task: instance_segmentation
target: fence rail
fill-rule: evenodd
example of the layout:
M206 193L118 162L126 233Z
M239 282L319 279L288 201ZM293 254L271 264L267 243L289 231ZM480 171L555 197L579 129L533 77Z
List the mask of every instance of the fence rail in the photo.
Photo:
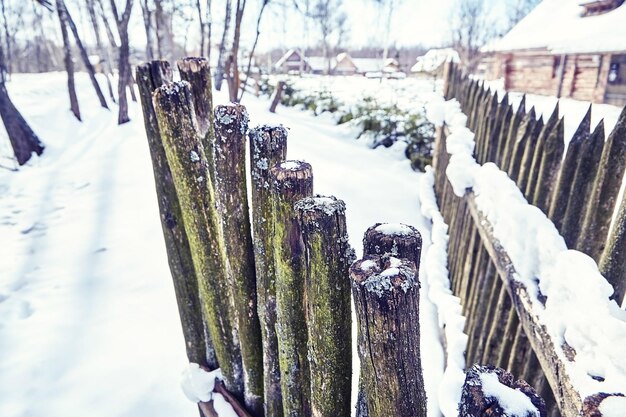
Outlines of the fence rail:
M453 64L447 64L444 90L447 99L456 98L468 119L467 126L475 135L474 157L478 163L494 162L514 180L529 202L542 209L573 247L586 252L600 263L600 269L615 289L613 298L623 300L626 276L620 266L626 262L626 254L619 250L617 242L623 243L625 200L621 204L620 215L610 231L610 225L626 163L626 111L622 113L616 127L604 144L602 123L593 133L589 131L590 113L584 118L564 156L563 119L558 117L558 106L545 124L532 109L526 111L524 98L515 112L506 94L500 99L478 81L470 79ZM574 360L575 353L571 347L552 339L537 314L535 304L544 301L530 295L527 287L514 277L515 266L494 234L491 222L477 206L473 192L469 190L463 197L456 197L445 174L450 160L446 144L449 129L445 126L437 130L434 160L436 193L444 219L449 226L449 266L451 283L454 293L461 298L469 339L466 354L468 363L484 363L496 365L529 382L545 399L549 416L602 416L598 406L607 396L624 396L624 393L599 393L582 398L575 385L566 362Z

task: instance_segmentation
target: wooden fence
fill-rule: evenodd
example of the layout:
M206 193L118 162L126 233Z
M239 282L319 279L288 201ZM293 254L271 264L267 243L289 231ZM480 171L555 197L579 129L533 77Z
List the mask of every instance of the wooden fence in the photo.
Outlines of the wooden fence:
M476 134L474 156L478 163L494 162L514 180L528 201L541 209L554 223L569 247L587 253L598 262L601 271L614 288L614 300L623 301L626 284L626 197L622 200L613 228L611 223L626 165L626 110L622 113L616 126L605 142L603 122L590 132L590 112L585 116L564 153L563 118L558 117L558 106L546 121L537 116L532 108L528 109L523 98L516 110L510 103L508 95L499 96L485 87L482 82L471 79L452 63L446 66L444 93L446 98L459 100L462 110L468 118L467 127ZM597 405L612 393L601 393L583 398L576 389L563 358L573 361L574 351L552 340L533 308L533 303L542 302L531 296L525 285L514 278L515 267L494 235L491 223L477 205L471 189L462 198L456 197L445 175L449 160L445 139L449 132L445 126L438 130L434 155L435 189L441 211L449 228L449 271L454 294L461 297L469 339L466 354L467 362L492 364L508 370L514 375L527 381L544 397L550 416L602 416Z
M154 173L163 231L189 359L209 371L220 366L224 379L214 390L225 396L240 417L351 416L352 350L351 290L356 302L362 368L361 407L372 417L394 415L426 417L426 400L419 353L418 280L421 238L416 229L380 231L385 225L374 225L366 234L367 249L362 260L350 269L355 257L347 238L344 202L332 196L314 196L312 166L302 161L286 161L287 131L283 126L262 126L248 130L248 116L244 107L236 104L213 107L208 62L202 58L186 58L177 62L182 81L173 83L171 69L166 61L155 61L138 66L137 76ZM216 416L211 402L198 405L205 416ZM246 144L249 139L250 172L246 170ZM250 184L252 211L248 206L248 180Z
M220 367L224 378L214 389L225 397L240 417L346 417L351 415L352 348L351 292L356 312L358 335L357 346L361 364L357 410L358 417L426 417L427 407L420 353L419 292L420 233L409 225L375 224L365 232L363 257L357 261L348 243L344 202L334 197L314 196L313 167L304 161L286 161L287 131L283 126L265 126L249 129L246 108L237 104L213 107L208 61L202 58L186 58L177 62L182 81L174 82L168 62L155 61L138 66L137 76L154 173L163 232L189 360L209 370ZM512 279L513 265L492 234L489 223L477 207L471 192L462 198L455 197L444 174L448 162L443 129L438 132L435 160L437 193L443 215L450 226L449 268L455 293L463 299L469 337L467 361L501 366L512 371L476 366L467 373L459 416L472 417L494 412L495 403L476 391L482 374L493 373L502 384L521 390L545 417L545 404L531 387L513 378L521 376L541 391L554 414L591 416L605 397L580 398L567 373L556 346L533 313L532 300L523 285ZM454 67L447 67L446 96L459 98L477 137L477 158L507 166L526 191L527 197L546 210L564 214L562 225L573 212L585 213L587 239L593 239L599 230L607 231L611 207L592 211L576 191L585 186L603 205L618 198L611 187L624 169L623 118L602 151L582 150L584 146L602 146L597 136L582 136L578 157L568 156L562 165L562 122L553 117L544 125L522 107L514 114L506 99L500 103L475 82L466 80ZM598 162L613 165L613 171L598 169L593 182L579 172ZM210 402L198 404L203 415L210 417L217 415ZM605 265L621 266L621 254L614 250ZM604 253L619 244L622 235L613 232ZM577 188L561 180L563 175L579 180ZM621 230L626 214L621 212L615 230ZM246 170L246 140L249 144L250 171ZM602 252L594 243L589 250Z

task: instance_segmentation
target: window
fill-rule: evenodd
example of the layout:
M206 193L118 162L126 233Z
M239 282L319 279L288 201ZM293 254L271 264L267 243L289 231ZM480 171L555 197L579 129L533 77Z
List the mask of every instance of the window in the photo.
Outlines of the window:
M609 84L618 84L620 81L619 73L620 65L619 63L612 63L609 70L608 79Z

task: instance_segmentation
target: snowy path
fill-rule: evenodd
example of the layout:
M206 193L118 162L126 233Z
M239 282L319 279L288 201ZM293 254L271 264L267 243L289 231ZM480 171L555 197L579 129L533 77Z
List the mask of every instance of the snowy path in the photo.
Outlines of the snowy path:
M78 77L84 124L73 120L67 108L64 74L17 76L9 86L13 98L47 146L45 156L17 173L0 169L0 240L3 246L0 261L0 415L4 417L92 415L106 417L196 415L195 407L183 397L179 387L180 373L186 362L175 302L162 239L149 156L138 105L131 103L132 123L117 128L115 113L99 109L85 77ZM346 202L348 226L352 244L360 255L364 230L375 222L403 222L415 225L423 232L425 249L429 243L428 226L420 213L417 197L419 175L412 171L400 148L372 151L353 139L351 133L322 118L314 118L297 110L280 108L278 115L267 113L267 103L248 96L244 99L250 113L251 124L281 123L290 128L288 158L304 159L313 165L316 193L335 195ZM430 398L428 415L435 417L439 414L435 399L436 388L441 377L443 361L435 311L425 295L428 287L422 284L422 307L423 360Z

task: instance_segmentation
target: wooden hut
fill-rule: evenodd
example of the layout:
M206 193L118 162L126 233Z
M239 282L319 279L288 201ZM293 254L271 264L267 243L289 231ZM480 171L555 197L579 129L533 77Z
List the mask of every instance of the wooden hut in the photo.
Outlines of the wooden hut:
M574 98L580 100L619 105L626 105L626 5L624 0L544 0L506 35L483 48L484 55L479 69L486 79L503 79L506 90Z

